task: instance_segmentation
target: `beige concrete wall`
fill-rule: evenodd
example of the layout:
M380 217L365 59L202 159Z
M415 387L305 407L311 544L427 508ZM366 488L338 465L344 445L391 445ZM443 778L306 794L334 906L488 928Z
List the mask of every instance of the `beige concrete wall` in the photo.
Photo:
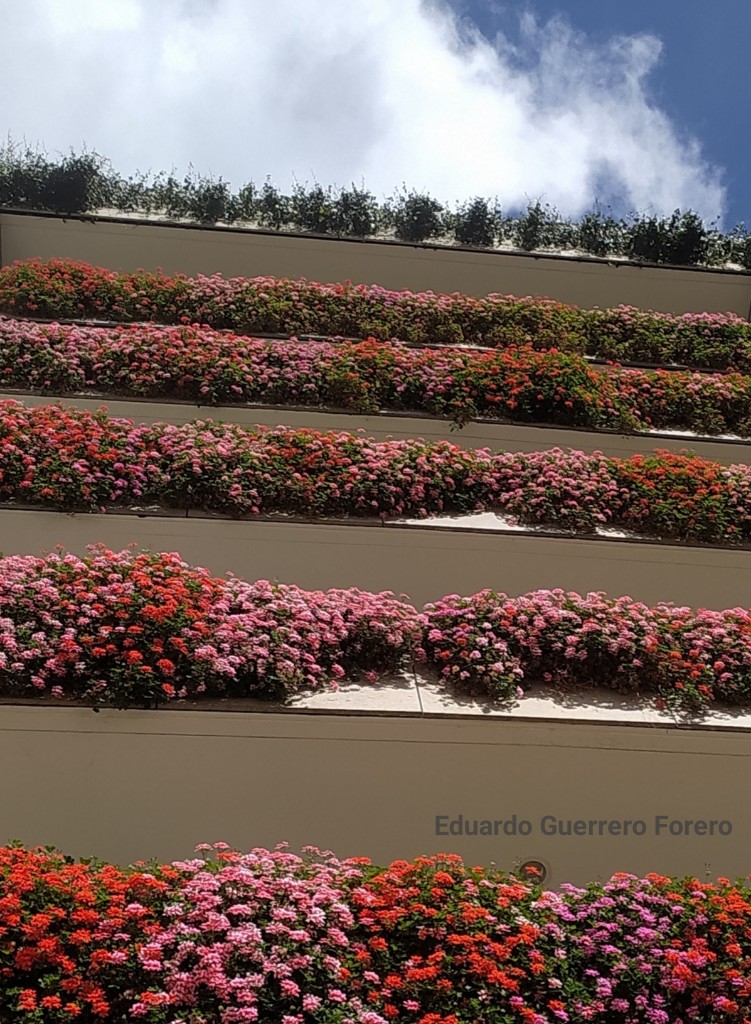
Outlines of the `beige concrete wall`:
M7 214L0 214L0 258L4 264L28 258L70 258L125 271L160 268L168 273L301 277L326 282L350 280L360 283L376 283L388 288L476 294L500 293L549 297L584 307L628 305L668 312L704 311L733 312L748 319L751 307L751 275L634 266L496 253L471 252L384 243L347 241L136 224L131 222L81 221Z
M311 589L354 586L377 592L385 590L406 594L419 605L451 593L471 594L487 587L517 596L534 589L559 588L581 592L603 590L614 596L627 595L648 603L667 601L718 609L750 605L751 551L561 538L437 528L347 524L294 523L124 515L70 515L53 512L0 510L0 550L5 554L43 554L58 544L81 555L89 544L100 542L117 551L132 543L158 551L178 551L189 563L205 566L218 575L230 571L245 579L273 579Z
M16 837L28 844L54 844L75 855L94 855L120 862L152 857L167 859L187 856L197 842L222 840L242 848L288 841L296 848L312 843L344 855L369 855L378 862L430 853L457 852L470 862L511 868L527 859L542 859L549 867L548 884L582 883L617 872L742 876L751 870L751 805L745 796L751 782L751 747L746 733L543 722L179 711L102 711L0 706L0 777L13 782L0 788L0 842ZM544 836L539 828L542 816L579 820L644 820L645 836ZM527 819L533 827L530 836L436 836L436 818ZM654 836L655 816L671 819L730 821L732 835Z
M177 424L210 419L250 426L286 426L326 431L331 430L354 433L361 430L368 436L383 440L389 438L412 439L421 438L432 442L447 441L465 448L483 448L529 452L558 447L594 452L599 451L609 456L623 458L660 449L675 451L692 450L701 456L727 465L738 464L751 465L751 444L689 438L632 436L573 429L473 422L460 429L453 429L449 421L426 417L361 415L312 410L299 410L262 407L216 407L164 402L119 401L100 398L34 396L13 392L0 392L0 400L15 400L32 407L55 403L90 411L106 408L109 415L149 424L164 422Z

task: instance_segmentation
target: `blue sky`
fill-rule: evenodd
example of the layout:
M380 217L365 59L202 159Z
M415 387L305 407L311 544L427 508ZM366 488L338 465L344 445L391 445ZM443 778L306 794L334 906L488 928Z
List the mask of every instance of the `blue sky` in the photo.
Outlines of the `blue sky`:
M751 39L751 0L386 0L273 0L192 0L3 0L3 68L6 78L25 87L0 91L0 133L56 153L87 147L108 156L121 172L197 169L239 185L271 177L281 188L315 180L325 185L365 184L381 198L404 184L450 202L480 195L499 198L507 213L539 199L576 218L597 200L621 213L693 208L709 222L722 215L724 227L751 218L748 44Z
M723 180L727 189L727 220L731 225L743 221L751 229L751 58L751 0L532 0L526 8L544 21L560 15L593 40L602 41L617 33L650 33L662 41L663 53L650 78L652 98L668 113L676 126L699 138L707 158L723 169ZM469 18L491 39L499 30L518 38L518 4L490 2L486 0L454 0L453 7Z

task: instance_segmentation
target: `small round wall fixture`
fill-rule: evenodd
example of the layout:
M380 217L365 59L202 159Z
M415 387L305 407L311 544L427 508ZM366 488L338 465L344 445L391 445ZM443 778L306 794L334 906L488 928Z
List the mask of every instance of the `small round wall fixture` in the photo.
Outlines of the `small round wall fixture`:
M548 872L548 868L542 861L536 860L527 860L521 864L519 871L519 875L527 881L540 884L546 880Z

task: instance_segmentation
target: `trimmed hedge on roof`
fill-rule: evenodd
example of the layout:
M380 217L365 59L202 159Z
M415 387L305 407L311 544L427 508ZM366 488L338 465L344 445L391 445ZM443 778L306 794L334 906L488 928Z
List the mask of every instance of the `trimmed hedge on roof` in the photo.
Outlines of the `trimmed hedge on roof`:
M0 148L0 207L72 214L96 213L103 210L211 225L220 223L357 238L390 237L415 244L429 241L483 248L513 248L525 251L572 250L599 257L612 255L640 261L678 265L724 266L730 263L751 270L751 236L742 225L725 234L706 224L693 211L676 211L669 218L645 215L617 218L596 206L577 222L564 220L552 206L531 202L525 211L502 211L499 200L475 197L451 206L408 188L381 202L364 187L336 188L299 184L289 193L280 192L268 179L261 187L250 181L235 193L225 181L192 173L180 180L173 174L121 176L98 153L72 153L57 159L9 143Z

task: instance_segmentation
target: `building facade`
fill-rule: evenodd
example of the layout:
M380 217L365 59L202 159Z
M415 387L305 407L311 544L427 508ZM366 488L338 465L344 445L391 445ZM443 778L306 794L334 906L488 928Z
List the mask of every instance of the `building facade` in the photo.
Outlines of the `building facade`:
M380 861L440 852L460 852L468 861L510 868L532 863L545 873L546 884L585 881L619 871L732 876L747 873L751 814L741 793L751 780L751 712L722 705L695 712L603 686L559 689L554 679L505 704L451 690L419 661L372 684L343 681L338 691L299 692L285 705L262 700L182 701L157 709L101 710L5 698L0 708L0 771L18 781L0 795L5 836L120 861L184 856L200 841L217 836L241 847L310 844ZM666 602L714 611L751 606L751 547L602 530L585 532L510 523L495 513L416 517L230 516L199 508L137 507L82 513L7 505L0 509L3 555L44 554L58 545L81 556L92 543L175 553L216 575L277 581L313 591L341 588L402 593L418 608L451 594L472 595L487 588L516 598L534 591L603 592L653 606ZM751 274L705 270L649 267L591 259L482 252L122 221L0 213L0 262L6 267L23 260L73 260L112 271L283 278L373 284L397 291L534 296L591 310L627 306L672 315L729 313L748 321L751 308ZM180 424L207 418L247 426L288 427L457 444L460 448L531 452L572 449L620 460L686 450L723 466L751 466L751 438L665 429L631 431L475 417L458 429L450 418L410 410L357 412L284 403L210 406L171 396L148 400L51 388L7 389L1 396L36 408L58 400L72 409L98 409L140 424ZM608 375L608 360L591 360L595 372Z

